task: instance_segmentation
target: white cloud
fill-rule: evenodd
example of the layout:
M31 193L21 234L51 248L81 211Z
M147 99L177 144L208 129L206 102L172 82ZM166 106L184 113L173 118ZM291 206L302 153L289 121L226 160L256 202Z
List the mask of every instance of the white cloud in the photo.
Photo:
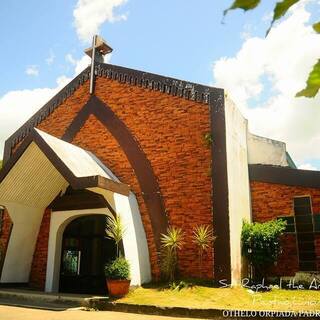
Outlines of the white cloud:
M85 55L81 58L82 59L77 60L75 64L75 74L79 74L81 72L87 67L91 64L91 60L89 56Z
M84 55L78 60L73 57L72 54L68 53L65 58L67 62L69 62L73 67L74 65L75 75L76 75L83 71L83 70L91 64L91 59L88 55ZM112 54L107 54L109 55L104 56L104 63L108 63L110 61Z
M56 81L56 86L52 88L38 88L30 90L17 90L11 91L0 97L0 158L1 160L5 140L12 134L37 111L52 97L68 83L73 79L62 74L62 76L58 77ZM85 69L90 61L90 57L84 56L78 60L69 55L65 58L74 66L74 77L84 69ZM107 60L111 59L109 55Z
M71 53L67 54L65 58L67 62L74 66L75 72L76 75L80 73L82 71L88 66L90 65L91 61L90 57L86 55L84 55L78 60L73 57Z
M316 170L318 169L314 166L308 163L305 163L298 166L299 169L310 170Z
M12 134L44 104L59 90L59 86L55 88L39 88L31 90L17 90L8 92L4 96L0 97L0 117L1 121L0 130L0 160L2 157L2 153L4 146L4 141Z
M272 21L273 15L274 14L273 11L269 11L271 12L267 12L262 18L262 21L265 22L271 23L270 22Z
M241 33L240 32L240 36L242 40L246 40L250 38L252 33L253 28L252 24L245 24Z
M37 65L31 65L27 67L25 71L26 74L32 76L38 76L39 74L39 69Z
M98 34L101 25L106 21L113 22L126 19L126 14L119 15L115 14L114 9L126 3L128 0L78 0L75 8L73 12L74 20L74 25L76 29L77 34L80 40L84 42L91 42L93 35Z
M61 76L59 76L56 80L57 86L60 88L62 88L70 82L73 79L64 75Z
M51 50L50 49L49 55L46 59L46 63L49 65L52 65L54 61L55 57L55 55L53 51Z
M70 64L75 65L76 64L76 60L73 58L72 54L68 53L65 58L67 62L72 63Z
M297 163L306 163L308 159L320 159L320 132L319 128L320 112L320 93L314 99L300 98L294 98L295 93L303 88L309 72L320 55L320 43L319 38L308 24L310 16L305 7L306 1L293 7L286 18L272 29L267 38L252 37L246 40L234 58L222 58L213 65L213 73L216 81L215 85L225 88L249 121L249 126L254 133L287 142L287 148ZM254 99L260 102L253 108Z

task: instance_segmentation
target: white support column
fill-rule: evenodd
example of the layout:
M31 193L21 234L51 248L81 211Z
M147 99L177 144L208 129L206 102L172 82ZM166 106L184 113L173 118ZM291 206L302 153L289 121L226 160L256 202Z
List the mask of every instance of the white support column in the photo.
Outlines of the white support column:
M131 268L131 285L140 285L151 281L151 271L148 247L146 237L141 218L137 201L133 193L130 193L129 197L118 194L114 194L114 202L116 211L120 216L126 229L123 239L123 244L125 253L125 257L129 260Z
M17 204L9 203L2 203L7 209L10 217L13 223L13 227L7 249L1 276L1 283L27 283L29 279L33 256L38 234L44 211L44 208L35 208Z
M230 99L226 98L225 103L226 126L227 158L229 206L230 239L231 267L232 285L239 285L244 272L243 260L241 254L241 238L242 224L243 220L251 221L250 191L248 170L247 129L247 121L233 103Z

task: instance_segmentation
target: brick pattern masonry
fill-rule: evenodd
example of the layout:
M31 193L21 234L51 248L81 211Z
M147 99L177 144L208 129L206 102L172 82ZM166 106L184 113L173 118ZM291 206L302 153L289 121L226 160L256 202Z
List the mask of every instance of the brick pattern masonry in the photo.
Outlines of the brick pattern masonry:
M45 284L47 261L48 246L50 225L51 211L50 209L46 209L43 216L38 236L35 248L31 270L30 275L29 281L29 285L34 288L40 290L44 290Z
M196 258L198 250L192 240L192 228L199 224L212 224L212 184L209 172L211 160L211 153L204 140L204 135L210 131L210 117L208 105L139 87L121 83L107 78L97 78L95 95L109 106L126 125L139 143L151 164L159 183L165 206L171 225L182 228L185 233L185 245L179 256L179 267L183 276L194 277L199 274L199 266ZM155 246L150 222L140 189L134 171L117 142L103 125L94 116L90 116L80 131L75 137L72 143L90 151L97 155L114 173L122 182L129 184L137 198L148 242L153 278L158 279L160 272L158 261L158 253ZM90 98L89 94L88 81L77 90L47 118L39 124L38 128L60 138L76 115ZM44 288L50 214L46 211L41 225L31 270L30 283L37 288ZM206 255L202 273L205 278L212 278L213 274L212 248Z
M290 186L254 181L250 182L253 220L257 222L265 222L283 216L294 216L293 199L294 197L303 196L311 196L313 214L320 214L320 189L310 188L295 186ZM299 271L299 265L296 241L296 234L284 234L282 241L283 251L279 258L276 266L272 269L271 273L278 276L294 276L295 272ZM320 244L320 236L316 234L316 247L317 265L320 266Z
M8 245L10 234L12 227L12 221L6 209L5 208L2 218L2 224L0 232L0 271L1 271L4 261L4 255L6 251Z

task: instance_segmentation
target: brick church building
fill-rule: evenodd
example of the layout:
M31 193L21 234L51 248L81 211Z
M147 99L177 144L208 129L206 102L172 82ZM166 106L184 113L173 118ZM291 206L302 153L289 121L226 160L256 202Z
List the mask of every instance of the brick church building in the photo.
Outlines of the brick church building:
M283 217L287 222L287 229L283 239L283 251L273 271L274 275L287 276L301 270L316 271L320 269L320 172L297 169L286 150L285 143L250 134L246 120L221 89L103 63L102 56L112 50L102 39L96 37L95 45L87 52L92 58L92 63L46 104L5 142L4 165L0 173L0 251L0 286L22 284L49 292L100 292L103 281L103 265L114 253L113 244L104 237L106 217L111 214L119 214L127 228L122 243L124 253L131 265L132 284L137 285L159 279L160 271L159 251L161 234L166 232L168 226L176 226L184 229L186 242L179 256L179 271L184 278L198 276L197 249L191 239L193 227L200 224L211 224L217 237L212 249L206 253L203 274L207 279L225 280L237 284L246 272L241 256L240 234L243 220L262 222Z

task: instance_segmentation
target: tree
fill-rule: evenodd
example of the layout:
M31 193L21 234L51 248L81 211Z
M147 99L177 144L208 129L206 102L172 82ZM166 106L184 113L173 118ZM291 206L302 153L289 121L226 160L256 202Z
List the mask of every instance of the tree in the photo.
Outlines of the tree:
M302 97L302 96L310 98L314 97L318 92L320 88L320 57L313 67L310 73L306 82L306 87L297 93L295 97ZM267 36L274 23L286 14L290 7L303 0L282 0L277 2L274 9L273 18L270 26L266 33L266 37ZM231 10L238 9L242 9L245 11L251 10L257 7L261 2L261 0L234 0L233 4L229 8L224 11L224 16ZM314 31L319 34L320 32L320 22L316 22L313 26Z
M2 168L3 160L0 160L0 170Z
M265 277L268 269L275 261L276 263L278 257L281 252L281 247L280 240L286 226L286 222L280 219L278 220L274 220L263 223L257 223L259 222L252 223L244 222L242 227L241 240L242 255L247 258L248 262L254 269L255 279L258 280Z

